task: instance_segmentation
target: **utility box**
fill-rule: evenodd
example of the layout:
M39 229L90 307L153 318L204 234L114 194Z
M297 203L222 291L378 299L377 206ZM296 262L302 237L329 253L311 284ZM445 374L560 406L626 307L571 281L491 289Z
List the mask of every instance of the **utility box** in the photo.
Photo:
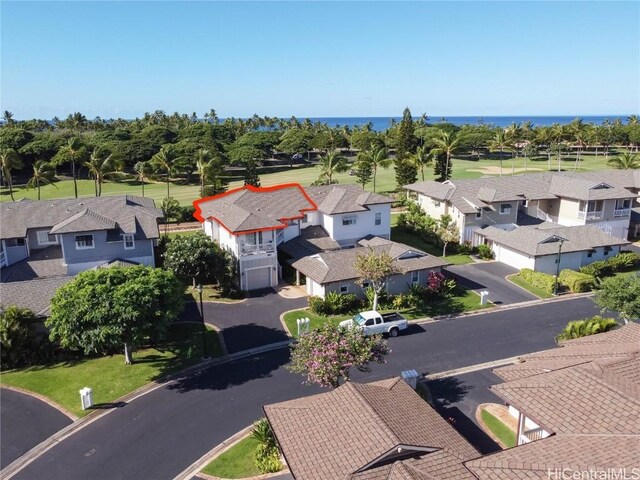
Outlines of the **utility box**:
M482 305L486 305L488 301L488 297L489 293L488 291L481 291L480 294L480 304Z
M85 410L93 406L93 400L92 389L88 387L85 387L79 391L81 400L82 409Z
M419 375L417 371L415 370L408 370L406 371L402 371L401 373L401 377L411 388L415 390L417 386L417 382Z
M308 318L299 318L297 320L298 336L299 336L304 333L309 333L310 327L310 319Z

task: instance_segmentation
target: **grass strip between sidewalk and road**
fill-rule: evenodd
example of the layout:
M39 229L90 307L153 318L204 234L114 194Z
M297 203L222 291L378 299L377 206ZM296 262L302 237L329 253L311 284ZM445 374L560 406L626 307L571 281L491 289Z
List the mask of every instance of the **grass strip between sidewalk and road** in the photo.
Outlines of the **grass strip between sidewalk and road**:
M249 435L228 449L205 466L202 472L215 477L231 479L237 479L258 476L260 472L255 465L254 458L254 454L260 442Z
M502 443L506 448L510 448L516 446L516 434L505 424L489 412L483 409L481 412L481 416L482 420L486 426Z
M507 280L522 288L527 291L536 296L540 298L553 298L553 294L547 292L539 288L534 286L527 282L518 274L507 276Z
M162 346L140 350L134 353L132 365L124 365L124 355L120 354L94 358L84 358L44 365L37 365L0 373L0 382L5 385L15 387L40 394L80 417L87 415L93 410L81 410L79 390L84 387L90 387L93 391L94 403L108 408L109 404L147 384L200 362L202 357L202 324L193 323L173 324L170 328L168 342ZM217 331L209 328L207 334L208 354L213 357L220 356L222 352Z

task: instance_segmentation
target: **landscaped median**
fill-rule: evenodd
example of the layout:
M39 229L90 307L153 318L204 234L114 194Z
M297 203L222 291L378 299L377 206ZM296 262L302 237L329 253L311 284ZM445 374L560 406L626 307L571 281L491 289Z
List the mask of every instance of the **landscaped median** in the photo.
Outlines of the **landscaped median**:
M167 342L156 348L148 348L137 351L134 355L132 365L125 365L123 354L93 358L85 358L44 365L36 365L0 373L0 382L4 385L30 391L43 396L79 417L86 415L93 410L81 410L79 390L84 387L92 387L95 404L105 406L151 382L159 380L168 375L200 362L203 355L202 324L197 323L171 324ZM209 328L207 334L208 356L221 356L221 348L217 332Z
M494 307L494 305L490 304L480 305L480 297L475 292L463 289L459 289L455 294L449 297L424 302L420 307L416 307L397 310L400 313L409 321L451 314L457 314ZM349 314L341 315L325 316L316 314L307 309L302 309L286 312L282 318L289 332L292 337L297 337L297 319L302 318L309 318L310 322L310 329L313 330L328 322L337 326L340 321L350 318L354 315ZM380 312L385 313L396 310L390 309L384 309Z

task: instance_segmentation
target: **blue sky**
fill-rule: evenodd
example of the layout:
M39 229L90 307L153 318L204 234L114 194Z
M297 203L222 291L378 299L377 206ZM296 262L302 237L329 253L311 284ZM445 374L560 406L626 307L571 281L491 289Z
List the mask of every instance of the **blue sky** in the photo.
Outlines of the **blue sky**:
M398 116L406 105L417 115L500 115L623 114L640 112L640 2L332 2L55 2L1 1L1 110L11 110L17 119L62 117L76 110L91 116L131 118L156 109L201 114L214 107L220 116L248 116L254 113L273 116Z

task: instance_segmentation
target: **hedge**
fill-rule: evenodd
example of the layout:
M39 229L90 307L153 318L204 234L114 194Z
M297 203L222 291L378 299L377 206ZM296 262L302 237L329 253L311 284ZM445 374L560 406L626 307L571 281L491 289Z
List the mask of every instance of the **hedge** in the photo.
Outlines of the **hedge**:
M596 277L602 277L609 276L616 272L632 270L633 269L640 265L640 254L633 252L624 252L605 260L599 260L580 268L580 272Z
M568 269L560 271L559 279L559 283L567 287L572 293L579 293L591 291L595 285L595 278L591 275Z
M532 285L548 293L554 293L555 277L551 275L539 272L536 272L530 269L522 269L520 272L520 276L523 280Z

